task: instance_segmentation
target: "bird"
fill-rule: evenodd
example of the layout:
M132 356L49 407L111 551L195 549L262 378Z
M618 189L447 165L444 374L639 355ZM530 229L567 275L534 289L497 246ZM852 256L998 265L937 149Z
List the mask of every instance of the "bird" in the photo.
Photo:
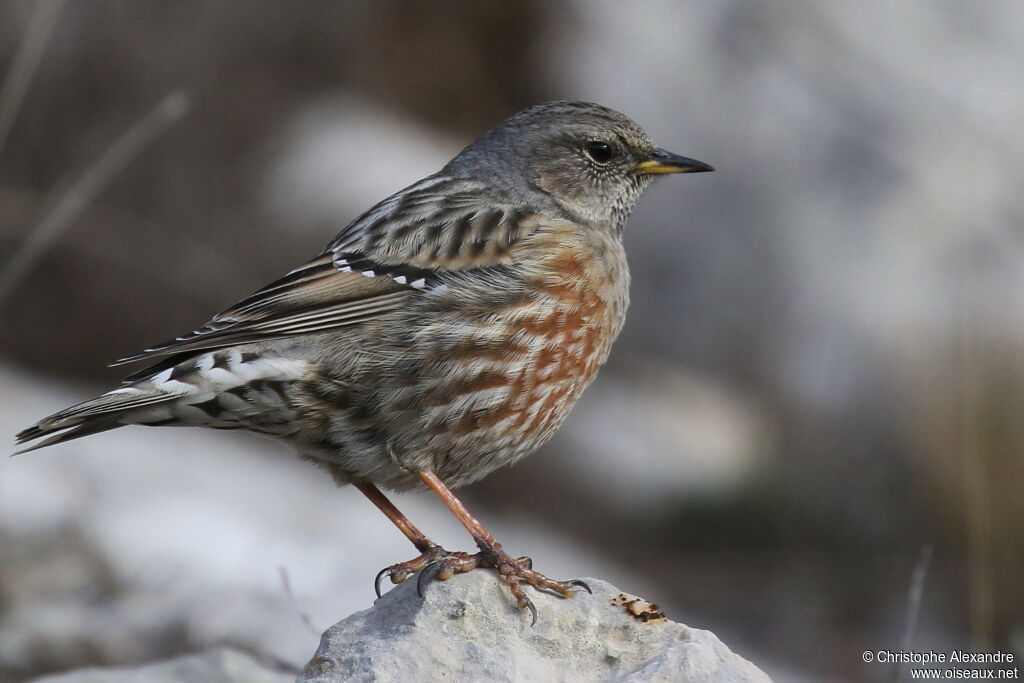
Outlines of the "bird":
M15 436L24 452L129 425L203 427L252 431L284 441L302 458L323 468L338 484L355 486L410 540L419 555L381 570L374 583L379 597L384 576L397 584L418 573L418 588L478 568L494 569L520 609L538 613L524 586L565 597L590 588L581 580L557 581L534 570L530 557L513 558L452 492L516 462L548 441L605 361L624 323L629 299L629 272L622 241L625 223L642 192L661 175L713 171L711 165L658 148L639 125L614 109L582 101L555 101L523 109L475 140L438 171L382 200L346 226L318 256L227 309L193 331L112 363L148 362L115 389L46 417ZM419 530L382 491L433 490L469 533L480 552L447 551Z

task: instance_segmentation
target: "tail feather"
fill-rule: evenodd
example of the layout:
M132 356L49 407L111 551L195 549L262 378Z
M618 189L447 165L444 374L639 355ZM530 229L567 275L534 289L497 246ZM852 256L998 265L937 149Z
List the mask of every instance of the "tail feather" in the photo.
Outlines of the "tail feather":
M280 433L292 412L285 395L288 382L304 377L308 370L307 362L237 349L223 349L186 359L174 365L151 367L148 372L135 376L133 383L58 412L21 431L15 438L19 444L45 439L18 452L25 452L131 424L150 425L190 425L220 428L245 428L268 433Z
M50 437L15 453L19 454L130 424L130 420L123 419L131 412L143 407L174 400L176 396L168 393L149 391L133 388L121 388L71 407L43 419L18 433L15 438L19 445L48 436Z
M116 417L106 416L101 419L98 415L70 428L55 428L46 430L35 427L24 430L16 436L19 444L34 440L48 434L53 434L49 438L17 451L15 455L25 453L60 443L124 426Z

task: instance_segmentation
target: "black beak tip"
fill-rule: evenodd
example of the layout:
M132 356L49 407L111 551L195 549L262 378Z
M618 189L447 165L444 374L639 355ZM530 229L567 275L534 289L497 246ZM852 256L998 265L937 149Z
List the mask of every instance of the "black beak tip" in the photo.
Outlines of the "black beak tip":
M660 148L656 148L651 155L651 160L667 166L671 166L677 168L679 173L695 173L712 172L716 169L709 164L698 160L676 154Z
M714 172L716 169L709 164L694 160L693 165L685 172L693 173Z

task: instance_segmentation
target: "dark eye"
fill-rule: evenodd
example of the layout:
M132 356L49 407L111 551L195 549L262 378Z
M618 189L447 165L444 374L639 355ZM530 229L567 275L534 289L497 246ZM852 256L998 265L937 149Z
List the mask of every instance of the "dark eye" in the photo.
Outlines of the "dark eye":
M609 162L613 156L613 152L612 148L608 143L599 141L587 143L585 150L588 156L597 163L603 164Z

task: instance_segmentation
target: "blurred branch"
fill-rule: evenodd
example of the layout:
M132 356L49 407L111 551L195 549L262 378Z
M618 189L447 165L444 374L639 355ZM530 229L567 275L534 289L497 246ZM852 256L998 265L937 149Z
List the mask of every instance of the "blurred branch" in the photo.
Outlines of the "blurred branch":
M280 577L283 589L286 595L293 604L302 622L314 636L319 636L321 632L313 625L312 620L308 613L302 609L300 602L293 590L291 583L289 574L286 567L282 565L278 567Z
M901 651L910 652L920 610L924 585L934 548L929 544L922 547L913 571L908 592L907 618L901 644ZM902 680L906 668L902 664L898 664L895 672L894 679L897 683Z
M35 5L34 11L26 28L24 37L13 60L0 92L0 153L1 155L8 135L23 101L25 94L38 65L43 52L66 0L40 0Z
M61 194L52 209L35 229L31 231L25 241L0 272L0 310L29 271L82 212L110 182L114 176L126 166L153 140L187 113L191 105L188 95L183 91L175 91L163 98L157 106L130 128L65 192Z

